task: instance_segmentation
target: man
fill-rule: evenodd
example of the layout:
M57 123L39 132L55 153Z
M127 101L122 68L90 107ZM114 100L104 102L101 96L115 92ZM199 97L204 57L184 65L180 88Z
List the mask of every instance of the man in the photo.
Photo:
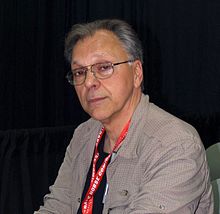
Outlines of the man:
M203 146L197 132L192 126L169 114L150 102L148 97L142 93L143 70L142 66L143 60L141 44L132 28L125 22L118 20L99 20L91 23L74 25L67 37L65 47L65 55L71 66L71 71L67 76L68 80L74 87L83 109L92 117L77 128L67 149L64 161L59 171L58 176L54 184L50 189L50 194L45 196L44 204L36 214L49 213L63 214L108 213L114 214L129 213L143 213L148 214L153 213L192 214L213 214L212 192L209 180L209 174Z

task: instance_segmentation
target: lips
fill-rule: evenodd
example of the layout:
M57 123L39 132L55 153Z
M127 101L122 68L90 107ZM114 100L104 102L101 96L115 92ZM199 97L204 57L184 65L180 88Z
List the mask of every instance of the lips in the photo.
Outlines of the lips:
M94 104L92 103L98 103L104 100L106 97L93 97L95 98L90 98L88 99L88 103Z

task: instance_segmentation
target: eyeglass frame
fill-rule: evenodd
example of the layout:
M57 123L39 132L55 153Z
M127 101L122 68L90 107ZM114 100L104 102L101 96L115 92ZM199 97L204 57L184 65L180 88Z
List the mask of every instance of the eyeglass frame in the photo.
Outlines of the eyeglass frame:
M104 62L96 63L91 65L83 66L82 67L71 70L67 73L66 78L69 83L70 84L74 86L78 86L84 84L84 83L86 79L87 73L88 71L92 72L92 73L96 79L107 79L111 77L113 75L114 71L114 66L120 65L126 63L131 63L135 61L135 59L131 60L128 60L120 62L115 63L109 62ZM112 72L109 76L105 77L103 77L101 78L96 76L96 72L95 72L92 70L93 66L101 64L105 64L106 63L111 63L112 71ZM84 69L86 68L84 79L81 83L75 84L73 78L73 71L79 69Z

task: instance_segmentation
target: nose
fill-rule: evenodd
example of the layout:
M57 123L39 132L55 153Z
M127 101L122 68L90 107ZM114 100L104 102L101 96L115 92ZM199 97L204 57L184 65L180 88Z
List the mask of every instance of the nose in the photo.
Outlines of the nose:
M91 69L92 68L88 69L87 73L86 74L85 81L84 83L85 87L90 88L92 87L95 88L99 87L100 83L100 82L95 76Z

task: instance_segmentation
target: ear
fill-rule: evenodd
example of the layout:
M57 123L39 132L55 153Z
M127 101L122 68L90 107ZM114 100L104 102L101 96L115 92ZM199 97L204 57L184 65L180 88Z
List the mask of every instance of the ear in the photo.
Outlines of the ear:
M141 87L141 84L143 80L143 69L142 64L140 60L136 60L133 64L134 80L134 84L135 88Z

